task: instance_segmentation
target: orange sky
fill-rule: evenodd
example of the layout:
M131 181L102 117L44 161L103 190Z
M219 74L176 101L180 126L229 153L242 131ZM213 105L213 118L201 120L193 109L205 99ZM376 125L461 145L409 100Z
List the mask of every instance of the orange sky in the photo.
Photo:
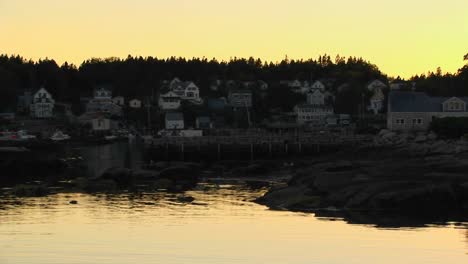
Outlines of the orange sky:
M77 64L90 57L125 57L129 54L135 55L163 57L176 56L227 59L231 57L258 57L264 60L279 61L287 55L290 59L317 58L319 54L324 54L363 57L375 64L384 72L392 76L400 75L404 77L435 70L439 65L446 72L454 72L463 65L463 55L468 53L468 1L464 0L353 0L239 0L235 1L215 0L57 0L0 0L0 53L19 54L27 58L37 59L46 57L55 59L60 63L67 61Z

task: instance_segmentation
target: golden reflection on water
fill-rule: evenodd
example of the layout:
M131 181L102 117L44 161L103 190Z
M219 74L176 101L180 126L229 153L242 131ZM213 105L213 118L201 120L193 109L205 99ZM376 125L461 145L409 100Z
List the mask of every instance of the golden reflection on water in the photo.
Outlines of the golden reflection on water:
M60 194L37 198L7 198L2 201L0 213L0 263L113 263L313 263L468 263L467 246L468 232L462 227L447 226L443 227L436 226L414 229L380 229L362 225L351 225L339 220L332 221L317 219L311 214L269 210L263 206L250 202L264 192L224 185L217 189L206 186L186 193L196 199L193 203L181 203L176 194L156 193L102 195L74 194ZM69 204L70 199L78 201L76 205Z

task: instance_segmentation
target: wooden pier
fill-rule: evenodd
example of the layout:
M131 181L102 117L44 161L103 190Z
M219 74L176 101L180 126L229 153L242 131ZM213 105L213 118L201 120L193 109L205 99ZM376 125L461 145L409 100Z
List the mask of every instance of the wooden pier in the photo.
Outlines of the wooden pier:
M265 159L284 158L296 156L316 155L325 151L336 150L345 147L355 146L369 141L369 137L365 136L349 135L345 136L327 135L313 135L303 136L284 135L280 136L212 136L187 138L185 137L171 137L148 139L144 140L151 160L174 160L191 161L214 160L246 160Z

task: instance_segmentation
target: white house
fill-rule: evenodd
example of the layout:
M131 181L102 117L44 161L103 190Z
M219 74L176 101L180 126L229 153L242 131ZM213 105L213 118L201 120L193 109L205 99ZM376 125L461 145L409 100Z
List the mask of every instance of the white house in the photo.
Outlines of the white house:
M165 128L168 130L179 130L184 129L184 118L182 113L178 112L167 112L165 116Z
M196 101L200 100L199 88L192 82L185 82L184 93L184 94L182 97L182 99L187 100L192 100Z
M91 126L93 131L108 131L114 128L112 124L113 124L113 121L107 118L102 117L98 117L91 120Z
M50 93L43 87L42 87L35 93L34 93L30 107L30 113L32 117L39 118L49 118L53 117L53 112L55 104L55 101Z
M159 107L163 110L174 110L178 109L181 105L181 97L174 92L170 91L168 92L160 95L158 103Z
M301 82L300 81L296 79L297 80L289 81L288 83L288 87L297 89L298 88L299 88L303 86Z
M112 115L121 115L122 109L119 105L115 104L112 98L112 92L109 90L105 88L102 87L97 89L94 92L94 98L91 99L86 105L86 112L88 113L92 113L99 112L108 113Z
M373 94L370 99L370 103L368 107L368 110L374 112L372 113L377 114L382 111L384 104L385 97L381 88L380 88L377 87L373 89Z
M377 79L372 81L367 85L367 89L372 92L376 90L376 89L380 89L381 91L387 88L387 85L381 81Z
M316 105L304 104L302 105L297 105L294 109L297 116L297 123L302 125L323 126L326 124L326 117L333 114L333 109L331 106L323 105Z
M318 89L322 91L323 92L325 91L326 87L323 83L319 81L315 81L311 86L311 89Z
M454 117L468 117L467 105L468 101L468 97L433 97L421 92L413 92L391 91L389 95L387 117L387 128L394 131L423 131L429 129L431 123L435 118Z
M194 83L190 81L186 81L184 82L177 78L175 78L170 82L169 83L169 90L173 92L179 96L183 100L189 100L195 103L202 103L202 101L200 97L199 87Z
M94 98L97 99L112 99L112 91L103 87L99 87L101 88L95 89L94 94Z
M121 107L125 105L125 98L122 96L117 96L112 99L112 100L115 105L121 106Z
M313 89L315 90L311 90L307 95L307 104L316 105L324 105L325 103L325 94L319 89Z
M142 101L138 99L133 99L129 101L129 106L130 108L139 109L142 107Z

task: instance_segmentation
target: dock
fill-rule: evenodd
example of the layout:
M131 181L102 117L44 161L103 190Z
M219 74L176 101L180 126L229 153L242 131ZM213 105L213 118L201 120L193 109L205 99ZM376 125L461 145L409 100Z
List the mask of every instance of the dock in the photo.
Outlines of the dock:
M371 140L369 136L361 135L336 135L326 134L322 135L314 134L312 135L281 135L269 136L261 135L239 136L215 136L193 137L170 137L147 139L145 141L147 152L152 160L172 160L191 161L214 160L246 160L265 159L284 158L296 156L301 156L314 155L327 151L335 150L346 147L353 147Z

